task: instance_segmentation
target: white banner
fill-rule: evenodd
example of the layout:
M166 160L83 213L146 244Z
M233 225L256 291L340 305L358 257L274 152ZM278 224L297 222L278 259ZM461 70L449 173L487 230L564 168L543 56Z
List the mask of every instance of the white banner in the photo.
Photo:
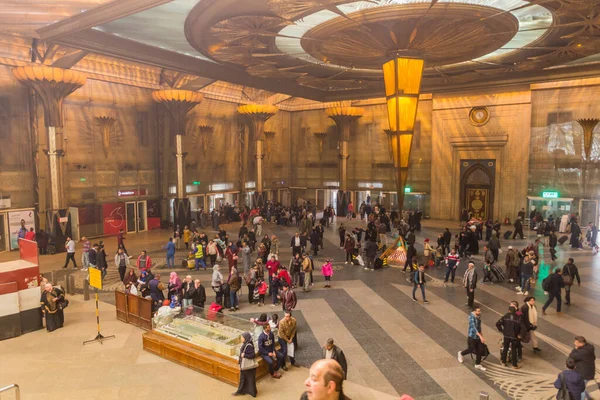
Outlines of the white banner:
M10 245L10 249L14 250L18 249L18 245L19 233L23 226L25 229L20 236L24 238L26 232L30 230L30 228L35 228L34 210L28 210L16 211L8 212L9 225Z

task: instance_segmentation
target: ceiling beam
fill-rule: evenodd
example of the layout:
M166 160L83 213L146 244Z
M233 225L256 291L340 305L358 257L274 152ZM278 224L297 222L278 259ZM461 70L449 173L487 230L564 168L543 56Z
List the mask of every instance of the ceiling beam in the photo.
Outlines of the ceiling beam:
M171 2L172 0L118 0L100 6L85 12L60 21L51 25L42 28L36 31L40 38L45 40L56 39L112 21L118 19L152 8Z
M51 66L56 67L67 69L71 68L84 58L90 52L86 50L77 50L67 54L61 57L56 60L54 60Z
M192 80L191 80L180 87L180 89L187 90L199 90L208 86L216 81L216 80L208 78L202 77L198 77Z
M61 38L57 42L63 45L113 57L168 69L196 76L200 76L208 78L261 89L277 93L283 93L298 97L321 101L325 93L321 90L299 86L295 82L284 79L271 79L255 77L248 74L243 70L227 65L220 64L155 47L150 46L120 37L95 30L88 30Z

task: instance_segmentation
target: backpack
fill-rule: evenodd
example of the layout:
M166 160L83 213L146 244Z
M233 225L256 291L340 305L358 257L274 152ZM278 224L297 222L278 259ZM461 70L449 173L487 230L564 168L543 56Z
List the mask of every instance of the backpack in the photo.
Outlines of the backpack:
M542 289L547 292L549 292L550 291L552 287L551 286L551 281L550 279L551 275L547 276L542 282Z
M561 382L561 387L558 391L556 398L558 400L571 400L571 396L567 388L566 383L564 377L562 373L559 373L559 378Z

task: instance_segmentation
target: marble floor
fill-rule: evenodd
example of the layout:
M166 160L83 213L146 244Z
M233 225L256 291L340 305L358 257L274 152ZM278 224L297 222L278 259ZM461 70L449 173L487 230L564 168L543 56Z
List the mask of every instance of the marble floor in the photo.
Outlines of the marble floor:
M412 301L412 287L399 269L391 268L375 271L364 271L361 267L344 264L344 253L338 246L337 223L326 229L325 248L317 257L314 288L309 292L297 291L298 305L295 315L299 324L299 344L298 360L305 368L321 356L321 345L331 336L345 352L350 367L345 391L353 399L390 399L406 393L417 399L477 399L483 391L492 399L547 399L555 394L552 384L565 361L575 335L583 335L594 344L600 343L600 279L597 272L600 268L600 255L594 256L590 250L578 251L559 245L557 266L562 266L568 257L574 257L582 278L582 286L572 287L572 306L563 306L563 314L556 314L553 304L545 317L540 315L538 335L542 352L536 355L526 343L521 369L516 371L500 366L498 343L501 337L494 324L506 311L510 300L522 301L523 297L516 294L513 284L479 285L475 297L482 310L483 328L491 353L484 363L488 371L477 371L468 357L462 365L455 360L457 352L465 348L469 314L461 284L443 284L442 269L429 268L428 273L427 295L430 305ZM0 375L0 385L18 383L23 389L23 398L90 398L116 399L152 393L174 398L184 395L210 399L229 398L232 387L144 352L141 348L141 330L116 321L112 297L110 291L102 296L101 308L104 334L115 334L118 338L101 344L82 346L82 341L92 338L95 332L94 304L74 295L72 305L67 311L65 329L51 333L40 331L0 343L3 365L11 367ZM262 379L258 387L261 398L295 399L300 397L308 370L303 368L284 374L283 380ZM128 236L126 245L133 255L146 248L160 264L165 257L161 247L170 234L165 230ZM417 247L421 254L424 237L433 240L447 227L453 232L458 232L458 223L446 221L425 221L417 239ZM283 262L289 261L291 250L286 246L296 229L266 224L262 232L277 235L282 243L281 257ZM281 312L280 308L249 306L246 295L241 297L239 317L249 318L263 312ZM319 269L325 257L333 258L335 270L331 289L325 289ZM41 268L45 272L61 268L65 255L41 257ZM522 249L530 240L501 240L504 251L509 244ZM546 298L539 284L533 291L540 309ZM541 267L542 277L551 267L548 254L542 250L544 261ZM114 269L107 279L109 290L119 286ZM209 270L192 273L205 282L210 279ZM600 391L591 382L588 389L594 398L600 399ZM238 225L229 225L225 228L237 237ZM362 221L343 221L349 227L364 225ZM457 276L462 276L467 264L462 260ZM115 247L114 239L110 238L104 240L108 248ZM480 272L482 256L473 256ZM177 385L168 385L171 376L178 376ZM186 253L182 250L178 255L179 263ZM76 273L77 280L83 280L83 273ZM15 255L0 256L0 262ZM504 254L500 254L499 264L503 265ZM55 375L49 371L58 366ZM180 275L188 273L179 268Z

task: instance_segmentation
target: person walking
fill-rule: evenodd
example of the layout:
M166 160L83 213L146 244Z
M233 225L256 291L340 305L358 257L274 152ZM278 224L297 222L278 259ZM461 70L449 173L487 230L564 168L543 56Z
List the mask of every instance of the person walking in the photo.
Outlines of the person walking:
M129 260L129 256L124 252L123 248L119 248L116 255L115 256L115 264L118 269L121 282L123 282L125 278L125 273L130 264Z
M82 262L83 266L81 270L83 271L87 271L90 265L90 261L89 254L91 248L91 244L89 240L85 237L84 236L81 240L83 244L82 253Z
M535 262L534 258L533 258L528 255L526 255L523 260L521 267L520 278L521 283L519 285L517 294L527 296L530 289L531 283L531 278L533 277Z
M413 285L412 299L416 302L417 300L415 296L418 287L421 291L422 295L424 304L429 304L429 301L426 300L425 287L425 268L423 264L418 266L418 270L414 272Z
M497 235L496 231L495 230L492 234L487 246L491 252L493 256L493 261L496 262L498 261L499 252L501 247L500 241Z
M123 249L124 253L128 254L127 250L124 244L125 239L125 233L123 229L120 229L117 237L117 241L118 249L121 248Z
M569 257L567 264L564 265L562 271L562 278L564 283L565 289L565 304L570 306L571 302L570 292L576 278L578 286L581 286L581 281L577 266L574 263L574 259Z
M580 374L584 381L584 391L581 395L581 400L588 399L592 399L585 390L585 388L590 380L594 380L595 376L595 350L593 345L587 342L586 338L582 336L576 336L574 339L574 348L569 355L569 358L573 360L575 364L574 370Z
M281 300L283 312L291 312L296 308L297 300L295 292L284 282L283 284L282 291L280 296L278 296Z
M549 297L542 309L542 314L546 316L546 310L551 303L556 297L557 305L557 313L561 313L561 305L562 301L561 296L561 289L565 286L564 282L562 278L562 271L560 268L556 268L553 274L549 275L542 283L542 287L545 292L548 292Z
M530 335L530 340L532 344L534 352L540 352L541 350L538 346L538 341L536 333L537 327L537 318L538 320L537 308L535 305L535 299L533 296L529 296L524 299L524 304L521 308L521 312L523 317L523 321L526 331L525 333Z
M311 291L312 276L313 264L311 258L306 254L304 254L304 257L302 261L302 272L304 276L303 286L302 290L305 291Z
M292 255L294 256L297 254L301 254L302 250L302 241L300 237L299 232L296 232L294 237L291 238L291 241L290 246L292 250Z
M516 314L517 308L511 305L508 312L497 321L496 324L497 329L503 334L503 345L501 355L501 362L505 367L507 364L507 355L510 348L512 365L513 369L520 369L518 362L517 349L519 345L519 340L521 333L521 325L518 317Z
M518 280L518 267L520 263L520 258L518 254L514 249L513 246L508 246L508 249L505 260L506 274L510 283L512 283Z
M348 369L347 361L343 350L334 344L334 339L328 338L323 348L323 354L322 359L329 359L337 361L341 367L344 373L344 380L347 379L347 375Z
M481 365L481 360L485 350L485 340L482 334L481 313L480 307L475 307L469 316L468 343L467 349L458 352L458 361L463 364L464 360L464 356L470 354L475 354L476 359L475 364L475 368L482 371L486 371L486 368Z
M240 367L240 378L237 390L231 395L235 396L239 396L247 394L255 398L258 394L256 384L256 373L258 365L255 359L257 357L252 339L252 335L248 332L242 333L243 342L241 346L240 353L238 360L238 363Z
M555 261L557 259L556 254L556 247L558 243L558 240L556 235L554 231L551 231L548 238L549 247L549 251L551 256L551 261Z
M72 239L71 237L67 237L66 240L65 244L65 248L67 253L66 256L66 260L64 266L61 268L67 268L68 265L70 260L71 260L74 266L73 268L76 269L78 268L76 263L75 256L75 243Z
M463 286L465 287L468 301L467 304L471 309L474 309L474 303L475 291L477 284L477 280L478 278L474 263L469 262L468 267L463 277Z
M325 279L325 288L331 288L331 278L333 275L333 268L330 259L326 259L325 263L322 267L322 273Z
M443 255L445 256L450 251L452 235L448 228L445 228L445 230L443 234L444 245L442 249L443 249Z
M456 252L456 249L453 248L450 252L446 258L446 273L444 283L447 283L450 278L452 284L454 282L456 271L460 261L460 258Z
M167 267L170 268L175 268L174 259L176 249L175 247L175 243L173 242L173 238L169 238L168 242L167 243L162 249L166 249L166 253Z
M580 374L575 370L576 364L574 360L569 357L566 361L566 365L567 369L559 373L558 377L554 383L554 387L559 390L559 394L564 387L566 388L570 399L577 400L586 398L585 387L586 383Z

